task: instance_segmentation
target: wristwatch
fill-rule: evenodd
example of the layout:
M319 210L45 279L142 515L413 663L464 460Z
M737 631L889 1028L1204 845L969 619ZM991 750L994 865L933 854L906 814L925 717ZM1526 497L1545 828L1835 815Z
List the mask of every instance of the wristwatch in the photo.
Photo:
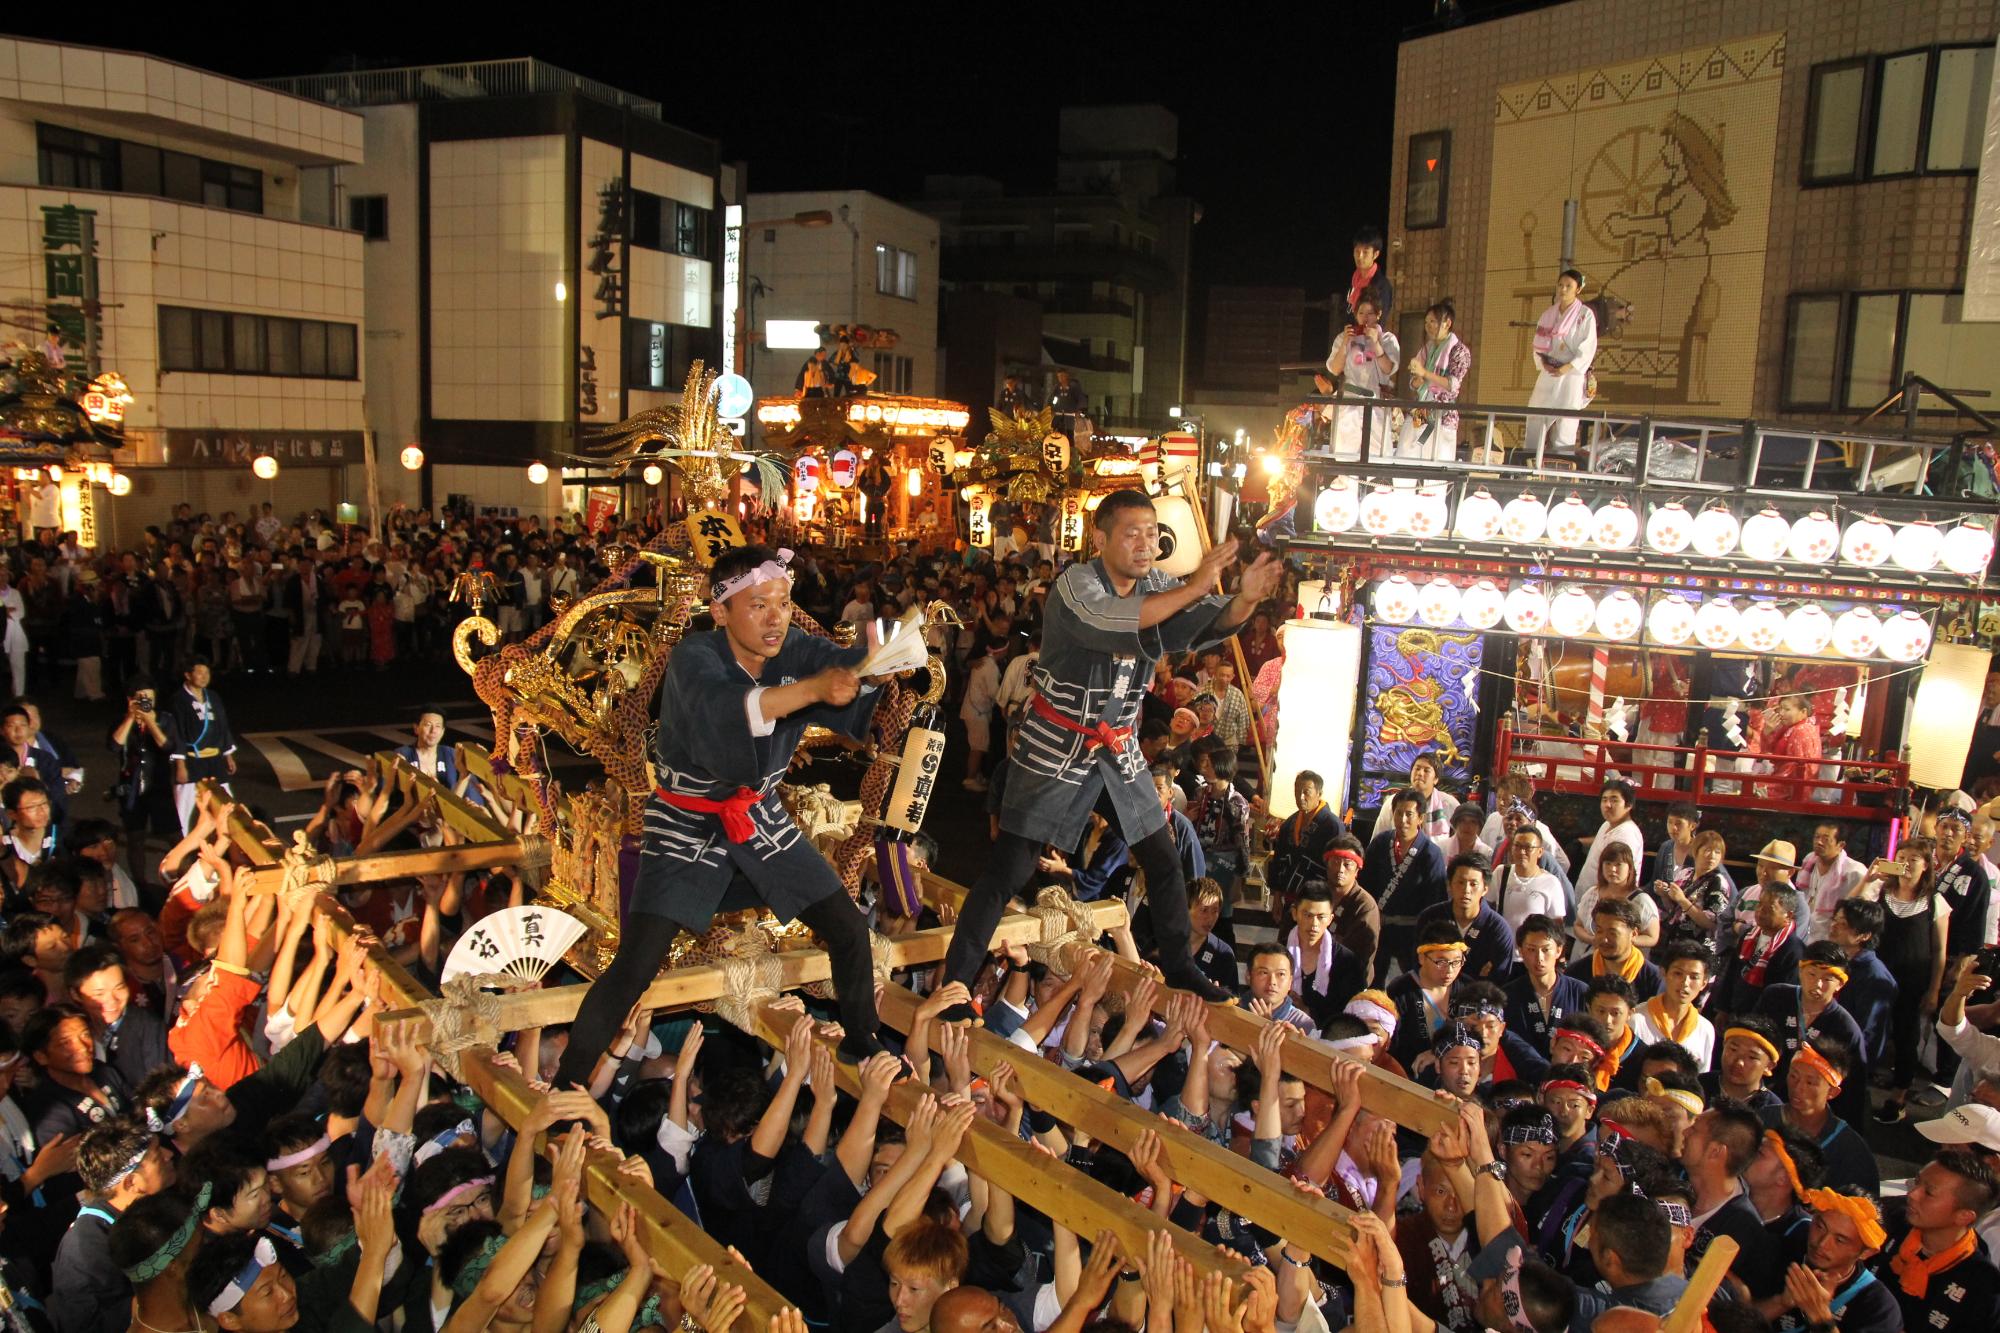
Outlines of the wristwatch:
M1502 1183L1506 1182L1508 1171L1505 1163L1499 1160L1495 1160L1481 1166L1475 1170L1474 1175L1487 1175Z

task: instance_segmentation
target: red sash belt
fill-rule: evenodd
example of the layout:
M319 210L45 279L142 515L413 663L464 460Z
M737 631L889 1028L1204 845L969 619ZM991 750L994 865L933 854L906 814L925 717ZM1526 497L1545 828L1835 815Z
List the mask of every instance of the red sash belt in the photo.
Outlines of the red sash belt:
M1060 713L1044 696L1037 693L1031 697L1031 707L1038 716L1063 730L1090 738L1086 750L1102 747L1112 751L1119 750L1124 740L1133 733L1130 727L1113 728L1101 719L1093 726L1083 725Z
M750 839L756 830L748 811L761 799L762 793L746 787L740 788L731 796L719 800L674 793L657 786L654 794L666 804L690 812L719 815L725 836L732 843L741 843Z

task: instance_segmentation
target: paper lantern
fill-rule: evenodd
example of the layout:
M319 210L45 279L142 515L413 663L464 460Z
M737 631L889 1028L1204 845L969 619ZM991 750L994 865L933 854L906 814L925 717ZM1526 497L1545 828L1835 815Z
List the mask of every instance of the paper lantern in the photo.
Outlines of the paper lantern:
M1595 515L1594 539L1598 547L1608 550L1625 550L1634 546L1639 534L1640 526L1637 516L1627 502L1621 499L1613 499L1598 508Z
M1324 613L1332 617L1336 612L1338 604L1337 584L1331 585L1325 580L1303 580L1298 587L1298 602L1301 617L1310 618L1321 612L1323 600L1325 602ZM1328 597L1329 586L1334 590L1334 596Z
M852 450L840 449L833 454L829 464L828 473L834 485L845 490L853 486L858 470L858 457Z
M1470 628L1486 630L1499 623L1505 611L1506 597L1491 580L1480 580L1462 592L1458 609L1460 618Z
M1914 573L1928 572L1936 567L1942 551L1943 538L1936 525L1926 522L1914 522L1903 525L1897 532L1891 547L1891 558L1899 569Z
M1423 538L1442 536L1447 529L1448 507L1445 483L1436 482L1422 485L1407 503L1404 526L1413 537Z
M532 485L539 486L546 484L550 475L549 470L545 464L539 461L535 461L529 465L526 471L528 479Z
M1880 650L1883 656L1897 663L1910 663L1921 659L1930 647L1932 635L1930 624L1923 616L1912 610L1905 610L1890 618L1883 626L1880 637ZM1957 785L1955 776L1951 783L1926 785ZM1973 700L1975 706L1978 696L1976 689ZM1976 715L1976 706L1968 710Z
M989 546L992 540L991 519L991 498L983 493L969 500L967 538L968 545L975 548ZM801 522L807 518L803 501L801 507Z
M1694 626L1695 639L1704 647L1714 650L1726 649L1735 645L1738 635L1739 612L1733 600L1725 596L1708 600L1696 611Z
M918 467L911 467L905 471L905 486L906 494L913 498L920 497L923 492L923 470ZM648 484L657 484L655 481Z
M1598 603L1595 619L1596 629L1603 636L1620 642L1634 639L1645 616L1636 597L1626 589L1617 588L1606 594Z
M1595 516L1577 494L1572 494L1547 512L1546 531L1549 541L1558 548L1574 549L1587 545L1594 537L1596 528Z
M1589 593L1576 586L1568 586L1559 591L1549 604L1549 625L1556 633L1565 637L1579 637L1589 632L1595 620L1596 603Z
M1911 713L1908 745L1910 786L1943 789L1957 788L1965 769L1974 728L1983 714L1982 691L1991 663L1991 652L1963 644L1938 644L1920 676Z
M1408 500L1408 494L1392 487L1375 486L1360 504L1360 523L1366 532L1378 536L1387 535L1400 531L1405 525Z
M1315 529L1324 532L1346 532L1353 528L1359 517L1359 502L1353 477L1341 476L1335 478L1315 499L1313 512Z
M1882 625L1878 616L1870 608L1858 606L1848 610L1835 619L1832 637L1833 646L1842 654L1851 658L1865 658L1873 656L1878 649Z
M1831 641L1833 633L1833 620L1823 607L1816 603L1805 603L1791 611L1786 619L1783 641L1787 652L1804 656L1815 656L1824 652Z
M1503 615L1509 628L1518 633L1538 633L1549 625L1550 605L1546 595L1538 584L1524 583L1515 586L1506 596Z
M1407 624L1416 613L1418 596L1416 588L1407 577L1397 574L1381 582L1374 591L1372 603L1377 619L1391 624Z
M1460 615L1461 593L1457 586L1444 576L1438 576L1425 585L1418 597L1417 614L1424 624L1441 628L1454 624Z
M1992 530L1984 525L1968 522L1958 524L1944 535L1941 554L1942 562L1951 572L1967 578L1977 578L1987 571L1993 555L1994 541Z
M1158 474L1161 482L1169 484L1191 471L1199 460L1200 440L1194 433L1186 431L1170 431L1159 437L1159 459Z
M1675 594L1667 594L1658 598L1648 612L1646 624L1648 637L1654 642L1668 646L1678 646L1686 643L1693 635L1695 627L1695 609L1688 599Z
M1774 651L1783 640L1786 626L1786 616L1773 601L1753 601L1751 605L1741 613L1737 628L1738 643L1753 652L1766 653Z
M1842 535L1838 526L1824 511L1813 510L1792 524L1788 545L1788 549L1792 559L1813 564L1822 564L1831 560L1840 547Z
M1843 536L1840 554L1844 562L1871 568L1879 566L1889 558L1894 539L1894 530L1878 516L1871 514L1850 524Z
M279 469L278 461L274 456L267 454L257 456L253 461L252 466L253 474L259 479L268 481L274 479L278 475Z
M1183 578L1193 573L1199 565L1203 552L1194 510L1186 498L1176 493L1155 497L1155 515L1159 538L1159 547L1155 559L1155 567L1172 576Z
M1767 506L1743 522L1739 537L1742 553L1753 560L1770 562L1781 559L1787 550L1790 537L1790 525L1776 508Z
M1661 554L1675 554L1687 548L1693 537L1694 520L1684 505L1676 501L1655 507L1647 520L1645 534L1648 547Z
M1488 490L1481 488L1465 496L1460 502L1454 526L1455 535L1463 540L1490 541L1500 530L1502 518L1502 508Z
M1281 820L1295 811L1294 784L1299 771L1309 769L1326 775L1325 797L1331 809L1345 809L1349 766L1346 762L1328 763L1327 755L1334 749L1344 753L1354 732L1365 631L1360 625L1329 619L1288 620L1284 628L1285 654L1278 687L1278 727L1272 761L1269 814Z
M1726 556L1735 549L1740 533L1740 524L1726 506L1716 504L1706 508L1694 519L1692 544L1699 554L1712 558Z
M648 464L642 471L642 481L649 486L658 486L662 482L664 475L663 470L656 464Z
M132 479L127 473L114 473L110 478L106 486L112 496L121 497L128 495L133 487Z
M1042 461L1049 471L1060 474L1066 471L1070 465L1072 445L1068 436L1058 431L1051 431L1045 435L1042 444Z
M1545 529L1548 515L1544 503L1532 494L1524 492L1503 507L1501 531L1509 540L1524 543L1533 542L1541 537Z
M399 458L401 464L406 470L417 471L423 466L425 455L421 447L415 444L411 444L404 447L400 452Z

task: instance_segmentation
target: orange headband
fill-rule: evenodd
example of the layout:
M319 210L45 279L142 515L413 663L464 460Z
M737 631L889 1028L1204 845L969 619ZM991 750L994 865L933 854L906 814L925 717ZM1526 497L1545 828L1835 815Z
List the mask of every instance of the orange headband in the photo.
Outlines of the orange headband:
M1843 1082L1843 1078L1831 1063L1808 1043L1803 1043L1794 1056L1794 1064L1801 1064L1818 1074L1831 1085L1832 1094L1838 1094Z
M1782 1059L1781 1053L1771 1041L1753 1030L1740 1027L1732 1027L1725 1030L1723 1036L1725 1042L1732 1037L1740 1037L1754 1042L1765 1050L1774 1063Z
M1849 981L1849 974L1846 968L1836 965L1804 960L1799 966L1818 968L1837 978L1843 986Z
M1463 942L1453 942L1449 943L1437 943L1420 945L1415 951L1420 959L1427 954L1440 953L1465 953L1469 951L1469 945Z
M1886 1231L1881 1222L1878 1206L1871 1200L1830 1189L1817 1189L1805 1192L1802 1198L1807 1207L1818 1213L1836 1212L1846 1215L1854 1222L1859 1236L1864 1245L1878 1250L1886 1242Z

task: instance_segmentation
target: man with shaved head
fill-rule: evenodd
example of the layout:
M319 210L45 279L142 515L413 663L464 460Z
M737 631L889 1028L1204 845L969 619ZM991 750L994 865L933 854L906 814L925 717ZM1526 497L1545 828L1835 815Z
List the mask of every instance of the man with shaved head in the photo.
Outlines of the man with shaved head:
M992 1293L980 1287L958 1286L939 1296L932 1307L930 1318L930 1333L1022 1333L1021 1323L1013 1310Z

